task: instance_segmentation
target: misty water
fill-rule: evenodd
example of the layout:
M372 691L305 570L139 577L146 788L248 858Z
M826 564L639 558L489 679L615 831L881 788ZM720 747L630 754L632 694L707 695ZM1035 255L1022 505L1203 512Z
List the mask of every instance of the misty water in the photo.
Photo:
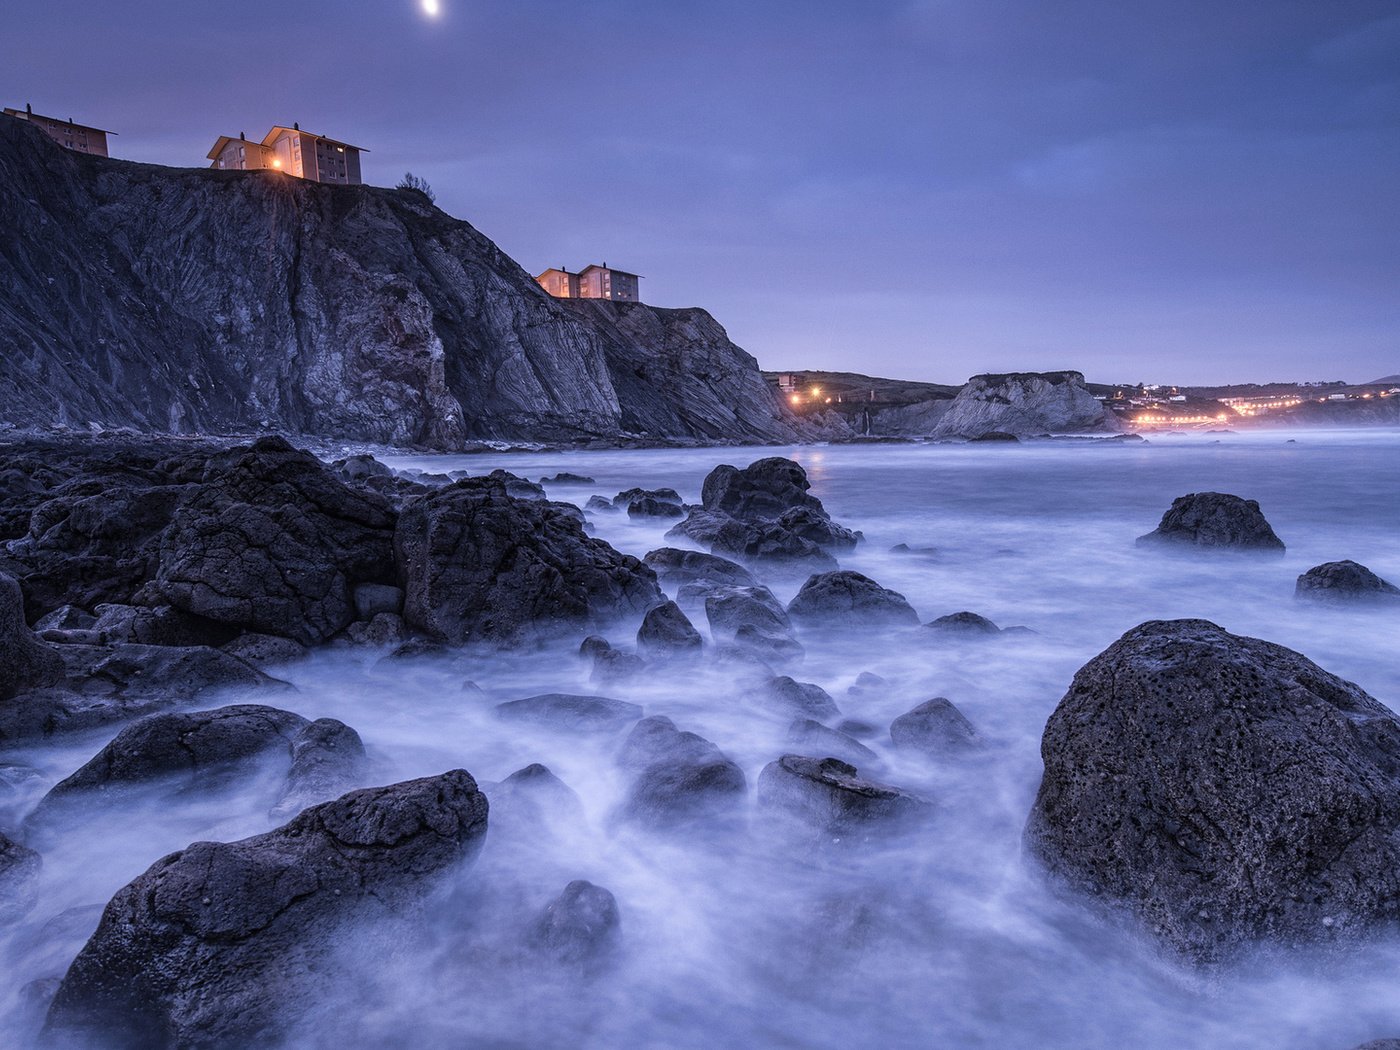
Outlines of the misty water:
M1335 611L1294 602L1295 576L1319 562L1351 558L1400 581L1400 432L1261 432L1152 438L1148 443L1069 441L1012 446L865 446L384 457L395 468L485 473L499 466L532 479L562 471L595 477L596 484L550 486L550 497L582 504L590 494L667 485L694 502L710 468L780 453L801 462L833 519L864 532L866 542L840 562L906 595L924 621L963 609L1033 630L974 642L910 630L801 635L807 656L786 673L824 686L849 718L869 724L880 763L861 772L927 795L938 805L932 825L880 846L801 850L767 836L761 823L676 837L651 836L612 819L627 782L612 760L624 734L579 736L497 721L494 704L543 692L603 693L632 701L716 742L754 782L765 763L788 751L788 722L753 703L746 669L707 661L659 669L633 684L596 687L573 639L542 651L380 663L383 652L333 647L273 673L296 685L296 695L221 695L218 704L250 699L348 723L364 737L379 784L463 767L486 784L541 761L580 795L588 819L520 837L494 825L480 858L430 914L427 933L396 938L349 930L337 950L353 966L333 1000L296 1022L295 1047L1104 1047L1337 1048L1400 1032L1400 932L1340 953L1304 952L1201 974L1171 960L1131 927L1050 889L1021 851L1020 835L1040 778L1040 732L1077 668L1138 622L1194 616L1296 649L1395 708L1400 706L1400 613ZM40 905L0 936L0 1044L29 1041L35 1020L22 986L62 974L112 893L164 854L199 839L228 840L268 830L276 782L252 775L209 796L154 796L96 805L83 825L45 843ZM609 966L585 975L546 972L512 948L525 921L576 877L611 889L621 907L621 946ZM1285 557L1176 556L1134 548L1176 496L1209 489L1255 498L1288 549ZM977 755L930 764L889 746L890 720L932 696L950 697L988 742ZM9 789L0 824L9 825L116 732L112 728L11 753L4 760L38 770ZM662 545L670 524L595 513L596 535L637 556ZM851 697L846 689L866 670L887 679L885 690ZM766 580L785 602L802 580L778 575ZM897 543L937 549L931 558L890 553ZM614 643L631 643L634 623L607 632Z

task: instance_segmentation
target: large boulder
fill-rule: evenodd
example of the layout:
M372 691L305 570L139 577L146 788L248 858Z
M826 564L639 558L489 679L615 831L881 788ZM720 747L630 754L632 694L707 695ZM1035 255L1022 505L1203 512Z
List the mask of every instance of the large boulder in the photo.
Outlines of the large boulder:
M747 796L747 783L742 770L711 742L691 732L678 730L669 718L654 716L639 721L623 744L618 764L635 775L617 816L621 819L652 830L675 831L731 817Z
M816 720L830 720L840 716L840 709L827 691L815 683L799 682L788 676L775 676L754 686L749 695L752 701L779 716L786 718L810 718Z
M824 838L865 840L904 829L930 816L933 808L927 800L906 790L861 778L856 767L833 757L819 758L788 754L766 765L758 778L757 804L765 813L804 832L816 834Z
M580 522L548 502L513 499L499 482L479 479L447 487L412 501L403 509L393 543L406 594L404 616L408 623L449 644L479 643L506 646L566 633L588 631L628 616L639 616L663 599L653 573L634 557L621 554L603 541L587 537Z
M1283 646L1233 635L1206 620L1150 621L1131 630L1080 670L1046 726L1041 749L1046 771L1025 833L1028 848L1067 883L1129 908L1172 948L1199 960L1216 960L1260 939L1288 944L1355 934L1371 925L1400 919L1400 717L1363 691Z
M298 451L279 438L268 438L210 459L201 487L179 507L162 539L157 583L170 604L187 612L254 631L288 637L309 645L323 642L346 627L354 619L353 589L358 582L392 582L391 556L394 514L386 499L373 492L345 485L309 453Z
M895 410L890 424L879 426L880 431L975 439L998 433L1002 440L1019 435L1079 432L1117 432L1123 428L1117 417L1091 394L1081 373L1073 371L1039 373L984 374L971 377L950 402L936 402L939 411L923 413Z
M746 568L728 559L702 552L677 548L665 547L646 553L643 562L656 573L659 581L664 586L671 587L699 581L728 586L754 586L758 582Z
M941 757L973 749L980 745L980 738L974 726L952 702L942 697L934 697L893 720L890 727L890 736L893 744L898 748L931 757Z
M821 501L809 493L810 486L805 470L794 461L780 457L769 457L757 461L742 469L726 464L719 465L705 478L702 488L702 504L705 510L748 521L774 520L790 509L805 507L825 516Z
M699 652L703 646L703 638L674 601L666 601L648 611L644 617L637 636L638 649L655 655L691 653Z
M291 739L291 763L281 796L270 813L274 819L285 820L308 807L337 797L355 786L364 772L367 762L363 741L355 730L336 719L322 718L303 726Z
M619 937L620 917L616 900L612 893L585 880L574 880L544 908L533 924L529 939L533 946L556 961L567 965L588 967L597 964L615 948Z
M1392 603L1400 601L1400 589L1380 577L1363 565L1349 560L1320 564L1297 577L1295 592L1297 598L1329 604L1343 604Z
M286 1024L339 988L333 950L336 939L350 928L400 927L446 876L478 853L487 827L487 802L468 773L457 770L437 776L354 792L307 810L278 830L232 843L199 842L162 859L116 894L104 911L98 928L68 970L50 1008L45 1029L48 1039L121 1050L156 1047L210 1048L277 1044Z
M791 623L786 610L766 586L733 586L717 589L705 598L704 607L712 635L718 638L732 637L742 628L749 627L762 633L783 638L791 633Z
M1286 547L1264 517L1257 502L1229 494L1203 492L1185 495L1174 500L1156 530L1138 538L1138 546L1189 547L1282 554Z
M641 718L643 710L639 705L602 696L550 693L499 704L495 709L496 716L502 720L544 726L562 731L577 732L608 732L623 728Z
M22 594L18 582L9 576L0 573L0 704L24 690L54 684L64 676L64 665L58 653L35 637L27 625Z
M902 595L884 587L859 572L840 570L810 576L787 606L787 615L799 624L839 627L845 629L861 629L896 626L916 626L919 622L917 613Z

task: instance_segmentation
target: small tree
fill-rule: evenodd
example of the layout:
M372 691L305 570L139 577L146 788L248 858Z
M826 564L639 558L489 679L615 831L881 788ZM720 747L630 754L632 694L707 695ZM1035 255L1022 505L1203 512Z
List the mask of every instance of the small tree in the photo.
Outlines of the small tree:
M425 197L429 203L435 203L435 194L427 180L417 176L410 172L406 172L396 188L406 190L416 191Z

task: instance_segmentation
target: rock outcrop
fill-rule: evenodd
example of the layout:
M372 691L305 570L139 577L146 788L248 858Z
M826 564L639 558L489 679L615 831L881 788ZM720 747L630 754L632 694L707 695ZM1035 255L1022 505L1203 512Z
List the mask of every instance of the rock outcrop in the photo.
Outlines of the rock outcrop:
M8 700L23 690L53 684L62 678L64 671L62 660L56 651L36 638L26 623L23 598L19 584L12 578L0 573L0 703Z
M1296 579L1295 596L1301 599L1329 604L1388 604L1400 602L1400 589L1380 577L1363 565L1349 560L1321 564L1308 570Z
M907 828L932 815L932 805L920 796L892 786L871 781L861 776L856 767L833 757L818 758L786 754L764 767L758 779L757 799L760 808L768 814L805 832L835 839L866 840Z
M793 621L801 625L831 627L852 630L918 625L918 615L902 594L883 587L859 572L840 570L811 576L788 604L786 612Z
M746 798L747 786L743 771L711 742L692 732L678 730L670 718L655 715L639 721L623 744L618 764L635 776L618 813L620 819L656 831L679 831L730 817Z
M421 194L362 186L334 186L267 173L160 167L67 152L26 122L5 118L0 130L0 282L12 307L0 332L0 415L15 425L131 426L147 432L245 433L259 429L452 450L468 439L583 440L626 437L736 441L792 441L803 432L752 361L703 310L659 310L643 304L556 301L478 230L437 210Z
M1118 419L1090 394L1082 374L1072 371L1040 373L989 374L973 376L951 401L939 400L884 410L871 415L871 433L973 439L994 433L1016 436L1091 432L1116 433L1122 429Z
M1264 516L1257 501L1244 499L1235 495L1211 492L1189 494L1175 499L1155 530L1138 538L1137 545L1145 547L1193 547L1220 550L1249 551L1270 554L1283 554L1286 548Z
M934 697L893 720L890 727L890 737L895 747L931 757L941 757L979 747L980 739L974 726L952 702L942 697Z
M307 810L278 830L232 843L199 842L162 859L111 898L95 933L71 965L49 1009L44 1035L51 1041L126 1050L155 1047L213 1048L276 1044L285 1025L334 988L334 948L356 923L402 923L448 873L475 856L485 836L488 806L470 775L458 769L439 776L357 791Z
M1189 957L1213 962L1259 941L1284 945L1354 936L1375 924L1400 920L1400 717L1361 690L1282 646L1231 634L1206 620L1152 621L1134 628L1080 670L1046 726L1041 749L1046 769L1025 834L1028 848L1068 883L1128 908L1170 946Z

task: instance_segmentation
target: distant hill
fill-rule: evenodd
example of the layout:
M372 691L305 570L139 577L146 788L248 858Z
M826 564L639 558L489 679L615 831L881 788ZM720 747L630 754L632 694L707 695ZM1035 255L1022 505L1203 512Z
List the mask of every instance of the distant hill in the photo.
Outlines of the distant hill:
M1400 384L1400 372L1374 380L1369 385Z

